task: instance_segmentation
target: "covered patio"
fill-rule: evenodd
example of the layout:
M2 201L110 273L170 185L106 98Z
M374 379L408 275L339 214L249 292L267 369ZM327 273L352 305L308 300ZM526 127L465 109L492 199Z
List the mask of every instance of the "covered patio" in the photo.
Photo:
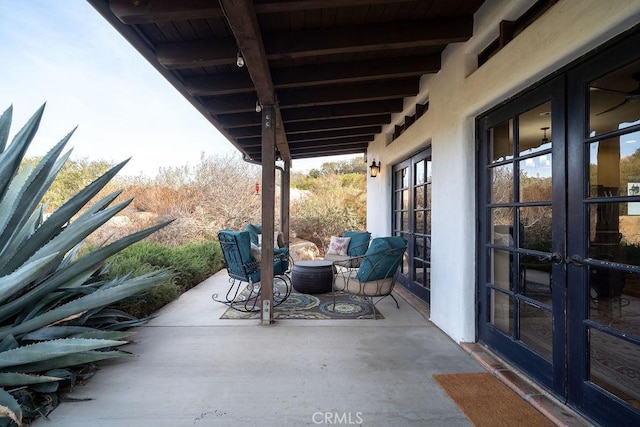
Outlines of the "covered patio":
M370 143L378 136L392 133L395 139L428 109L428 100L416 98L420 91L421 78L440 71L442 53L450 44L467 41L473 34L473 16L484 0L428 1L402 0L277 1L271 0L197 0L188 2L112 0L87 0L118 31L206 118L240 151L245 161L262 165L262 216L263 252L261 269L264 285L262 291L262 325L273 322L272 263L273 236L275 229L276 169L282 170L279 228L289 242L290 172L293 160L342 154L365 154L365 161L381 166L366 155ZM407 102L415 104L415 116L407 117L403 126L391 125L393 114L402 113Z
M148 325L136 328L135 344L126 346L136 357L104 363L91 380L75 388L71 398L92 400L63 403L45 419L37 419L34 426L131 426L142 427L202 425L267 426L338 424L377 426L463 426L472 425L462 412L432 378L432 374L482 372L488 369L517 382L517 378L484 354L482 364L427 320L428 312L417 310L400 297L400 310L388 297L379 304L385 318L381 320L280 320L270 328L256 328L257 320L239 320L219 319L227 307L211 300L210 295L227 287L227 273L224 269L162 309ZM527 387L525 381L520 381L520 391L531 403L540 407L560 425L583 425L577 417L572 417L543 393Z
M394 330L393 337L420 337L413 346L397 347L398 352L420 350L415 361L384 381L385 387L408 372L424 380L433 364L420 365L423 355L430 355L432 336L419 335L434 327L463 348L493 351L565 404L564 411L576 410L600 424L622 424L640 419L636 362L640 349L636 313L614 312L616 323L610 322L608 298L628 302L637 293L638 258L618 255L637 246L631 232L623 233L627 221L636 221L637 183L639 149L640 3L621 0L606 2L574 2L567 0L530 0L514 2L475 0L189 0L87 0L249 161L262 166L263 277L273 277L272 252L275 227L276 169L282 169L280 227L289 241L289 175L295 159L361 153L380 173L367 181L367 230L373 237L400 236L409 242L398 280L429 315L414 326L394 327L393 317L378 325L353 322L344 358L360 353L361 334ZM264 280L260 322L265 328L244 328L241 349L289 334L289 323L273 323L272 285ZM545 262L544 298L527 291L528 261ZM599 353L597 342L608 349L610 341L625 348L623 387L615 367L620 359ZM267 356L258 358L257 378L263 378L273 360ZM384 334L370 352L387 361ZM306 325L291 341L301 339L318 326ZM326 350L309 345L311 360ZM429 393L419 383L408 395ZM486 365L492 371L505 365L497 360ZM342 359L332 359L330 366L345 366ZM409 382L390 387L389 391L407 388ZM324 338L335 348L344 343ZM604 374L594 366L607 367Z

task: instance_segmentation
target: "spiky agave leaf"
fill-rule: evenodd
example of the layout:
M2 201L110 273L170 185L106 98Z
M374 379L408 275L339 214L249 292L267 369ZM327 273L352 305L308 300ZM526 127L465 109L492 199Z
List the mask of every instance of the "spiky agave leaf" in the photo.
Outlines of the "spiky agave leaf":
M135 334L135 332L108 331L90 327L68 325L66 326L51 326L40 329L25 335L22 338L23 341L41 341L57 339L69 337L78 338L106 339L119 340L124 340Z
M0 115L0 153L4 151L7 143L10 130L10 126L12 117L12 113L13 107L11 106Z
M24 295L12 301L0 306L0 321L8 318L28 308L59 288L82 276L87 278L101 267L105 260L122 249L148 236L171 222L167 221L129 235L122 238L108 245L84 255L64 269L58 270L51 276L47 278L36 287Z
M33 261L26 264L24 268L18 270L8 275L0 277L0 303L17 294L21 290L32 284L36 279L50 271L56 260L59 255L55 253L50 255Z
M17 192L11 192L12 198L3 197L1 203L3 212L10 212L10 215L6 217L6 222L0 225L0 242L5 242L0 255L4 255L24 225L32 215L56 176L68 158L70 153L68 153L61 158L59 158L67 142L71 135L68 135L46 154L36 166Z
M59 233L62 227L66 224L109 182L113 179L118 172L126 165L127 161L123 161L110 169L91 183L85 187L56 210L29 237L21 242L20 246L16 249L15 254L21 254L15 256L15 260L8 261L10 268L14 268L35 252ZM122 193L121 189L106 196L99 201L95 203L87 210L87 214L91 214L103 209L111 203Z
M84 218L79 218L63 228L61 232L31 255L28 259L36 259L56 252L60 254L60 262L65 254L70 250L114 216L130 204L131 200L128 200ZM8 274L15 267L17 267L15 262L11 262L15 259L15 255L10 262L0 270L0 273Z
M125 341L73 338L67 338L65 339L53 340L36 343L20 347L0 353L0 370L7 371L8 367L38 362L52 358L87 351L105 348L115 347L126 344Z
M15 422L18 426L22 425L22 411L20 405L12 395L0 387L0 418L9 418Z
M45 105L42 105L19 132L14 137L12 142L0 155L0 184L0 200L3 198L11 179L19 168L22 160L32 140L36 133L43 114ZM12 116L11 112L8 114L3 114L0 118L0 129L6 126L10 126Z
M123 299L150 289L160 282L174 276L167 270L159 270L154 272L129 279L125 284L115 287L107 289L102 289L91 294L82 297L49 311L43 313L31 319L16 325L6 328L0 329L0 337L3 338L10 333L17 338L25 334L46 326L77 315L94 308L103 307Z
M49 382L59 381L64 378L50 376L29 374L14 372L0 372L0 386L6 387L9 386L19 386Z
M133 357L133 354L122 350L93 350L83 352L70 354L52 358L45 360L22 365L16 365L11 367L11 371L28 373L31 372L45 372L52 369L71 367L88 364L103 360L125 357Z
M0 202L0 210L10 214L3 218L6 222L0 225L0 241L6 242L1 249L0 254L3 260L0 264L0 272L4 270L2 266L17 253L19 246L34 232L33 223L36 218L40 218L41 204L42 198L51 185L70 155L70 151L60 157L61 151L68 140L70 134L55 147L34 167L32 172L24 179L21 173L14 178L11 189Z
M78 326L65 325L67 326L48 326L29 333L22 337L22 341L41 341L65 338L77 334L94 330L94 328Z
M38 128L44 109L44 104L7 145L12 114L12 106L0 118L0 323L0 372L37 373L54 378L67 378L66 374L58 375L50 372L73 373L66 368L109 358L127 356L131 353L104 349L125 344L130 334L118 330L147 320L120 316L103 309L111 304L146 291L174 276L169 270L161 270L134 278L124 277L119 280L102 282L95 278L110 256L167 225L169 221L128 236L77 258L77 249L85 238L129 204L130 200L112 206L120 192L113 193L86 209L86 204L122 169L126 161L112 168L71 198L44 221L41 199L67 160L70 152L62 152L71 135L67 135L35 165L20 169L20 164ZM23 415L17 402L4 389L0 390L0 426L9 418L19 424ZM0 384L26 384L31 391L54 392L58 381L40 382L32 376L13 374L10 381L8 374ZM29 340L44 340L25 346L20 345ZM72 325L80 326L85 328L62 331ZM71 336L60 339L52 339L70 332ZM77 215L85 207L84 213Z

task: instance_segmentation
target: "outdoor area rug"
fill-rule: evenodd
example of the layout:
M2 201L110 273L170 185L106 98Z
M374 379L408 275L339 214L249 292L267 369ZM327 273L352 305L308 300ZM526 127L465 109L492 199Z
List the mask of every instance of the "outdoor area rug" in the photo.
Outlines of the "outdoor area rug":
M275 307L273 313L275 319L373 319L373 313L370 304L361 297L349 295L341 293L336 293L336 311L333 310L334 299L331 293L311 295L292 292L285 302ZM221 317L221 319L259 319L259 312L251 313L240 312L229 307ZM376 309L378 319L384 318L380 312Z
M525 427L552 426L556 425L490 373L486 372L479 373L449 374L437 374L432 376L475 426L480 427L486 426Z

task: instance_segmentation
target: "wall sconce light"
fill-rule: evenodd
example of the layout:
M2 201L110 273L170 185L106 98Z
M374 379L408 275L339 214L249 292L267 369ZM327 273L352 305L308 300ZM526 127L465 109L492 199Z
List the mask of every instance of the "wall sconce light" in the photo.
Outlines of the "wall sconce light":
M376 163L374 159L369 167L370 169L370 177L377 177L378 174L380 170L380 162Z
M240 51L238 51L237 54L237 58L236 65L240 68L242 68L245 64L244 58L243 57Z

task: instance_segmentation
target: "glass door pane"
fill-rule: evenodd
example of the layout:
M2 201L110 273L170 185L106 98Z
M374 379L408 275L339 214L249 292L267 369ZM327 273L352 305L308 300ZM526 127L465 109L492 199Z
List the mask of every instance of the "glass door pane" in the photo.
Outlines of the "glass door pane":
M558 154L563 148L563 126L557 127L557 120L552 120L552 111L555 106L552 88L563 83L557 80L540 88L539 92L525 96L481 119L480 132L484 139L481 144L480 183L480 237L484 245L479 260L481 307L480 340L551 389L564 390L564 333L563 296L565 279L559 242L563 242L564 224L563 156Z
M399 283L424 301L429 302L430 298L431 246L431 195L432 189L430 148L393 167L394 179L393 186L395 195L393 200L394 220L393 228L396 235L401 235L408 240L408 249L405 256L405 261Z
M569 402L593 416L599 422L610 425L640 422L640 289L640 102L640 59L629 60L630 51L639 54L637 40L626 47L622 44L600 59L575 70L570 77L569 99L576 100L570 107L575 114L570 116L572 132L569 136L569 210L580 214L581 220L568 221L568 281L573 285L568 288L569 319L567 335L569 352L575 356L569 362ZM618 67L613 67L614 62L623 63ZM587 102L579 102L581 95Z

